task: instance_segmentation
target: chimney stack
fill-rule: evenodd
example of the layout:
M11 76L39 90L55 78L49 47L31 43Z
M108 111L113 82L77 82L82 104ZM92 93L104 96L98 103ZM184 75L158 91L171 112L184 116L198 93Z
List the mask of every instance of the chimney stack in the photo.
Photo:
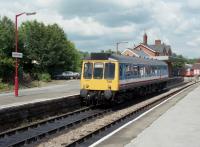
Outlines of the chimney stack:
M143 44L146 45L147 45L147 37L148 39L146 32L143 36Z
M155 45L161 45L161 40L155 40Z

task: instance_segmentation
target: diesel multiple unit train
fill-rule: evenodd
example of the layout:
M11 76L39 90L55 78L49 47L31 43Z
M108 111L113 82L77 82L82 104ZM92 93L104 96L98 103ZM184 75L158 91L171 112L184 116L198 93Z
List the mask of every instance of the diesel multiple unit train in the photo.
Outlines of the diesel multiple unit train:
M162 90L166 85L169 76L168 73L168 67L165 62L153 59L147 59L134 57L124 56L114 54L98 53L92 53L90 59L83 60L82 67L81 84L81 88L80 95L83 103L89 104L106 103L114 101L118 101L121 95L128 93L137 94L147 94L156 91Z

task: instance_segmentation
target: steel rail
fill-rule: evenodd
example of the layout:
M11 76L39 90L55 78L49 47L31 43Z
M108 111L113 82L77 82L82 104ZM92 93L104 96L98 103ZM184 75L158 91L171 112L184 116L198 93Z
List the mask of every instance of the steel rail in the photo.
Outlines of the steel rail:
M41 139L46 136L53 134L57 132L65 129L70 128L73 126L89 120L93 119L106 113L112 110L110 109L101 110L103 109L97 109L97 108L93 106L91 107L84 108L80 110L79 110L59 116L37 123L24 127L5 132L0 134L0 146L22 146L36 141Z
M8 131L1 133L0 134L0 146L21 146L32 143L45 137L52 134L71 127L81 123L92 119L105 114L112 111L112 109L107 109L101 110L103 109L97 109L97 107L93 106L92 107L88 107L72 112L64 114L38 122L33 123L27 126L21 127ZM78 140L68 146L73 146L79 142L81 142L90 136L89 134L85 137L84 136L79 140ZM90 134L93 136L94 133L99 131L98 130L93 133L92 131Z
M146 104L143 106L139 107L135 110L131 112L130 112L126 115L118 118L118 119L111 122L107 124L106 125L99 128L94 131L89 133L74 141L70 143L65 145L65 147L72 147L82 145L84 146L89 144L83 144L88 140L92 138L97 138L97 135L103 134L105 131L112 127L116 126L117 124L125 122L128 118L129 120L133 119L147 111L153 107L161 103L170 97L180 92L188 87L189 87L195 84L196 83L191 83L191 84L184 86L179 89L172 92L156 100Z

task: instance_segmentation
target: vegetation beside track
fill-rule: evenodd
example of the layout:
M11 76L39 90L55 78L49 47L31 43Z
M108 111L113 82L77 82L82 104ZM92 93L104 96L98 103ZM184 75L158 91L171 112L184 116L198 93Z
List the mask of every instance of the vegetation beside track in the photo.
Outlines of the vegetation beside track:
M87 53L81 52L77 49L75 45L67 36L63 29L57 24L46 25L42 22L35 21L26 21L21 24L18 29L18 37L19 35L18 46L19 52L23 53L23 58L19 60L19 85L27 87L32 87L32 81L37 80L48 82L52 80L50 79L57 73L69 70L70 71L75 71L79 72L81 67L81 58L87 55ZM15 51L15 25L13 21L7 17L0 17L0 82L1 84L0 91L5 90L12 88L14 81L15 67L15 60L12 56L12 52Z

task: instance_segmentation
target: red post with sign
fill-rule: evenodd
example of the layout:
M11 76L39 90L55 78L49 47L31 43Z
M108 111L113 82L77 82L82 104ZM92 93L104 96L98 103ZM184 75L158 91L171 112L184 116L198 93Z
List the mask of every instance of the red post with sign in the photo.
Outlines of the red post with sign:
M15 69L15 89L14 87L15 91L15 96L18 96L18 89L19 88L18 84L19 86L18 81L18 60L16 56ZM15 52L18 52L18 35L17 20L18 16L22 15L22 13L15 16Z
M18 20L17 22L18 17L24 14L29 15L35 15L36 13L35 12L31 13L22 12L24 13L17 14L15 17L15 52L18 53L18 25L17 27ZM19 83L18 82L18 57L14 57L16 58L15 67L15 85L14 89L15 93L15 96L18 96Z

